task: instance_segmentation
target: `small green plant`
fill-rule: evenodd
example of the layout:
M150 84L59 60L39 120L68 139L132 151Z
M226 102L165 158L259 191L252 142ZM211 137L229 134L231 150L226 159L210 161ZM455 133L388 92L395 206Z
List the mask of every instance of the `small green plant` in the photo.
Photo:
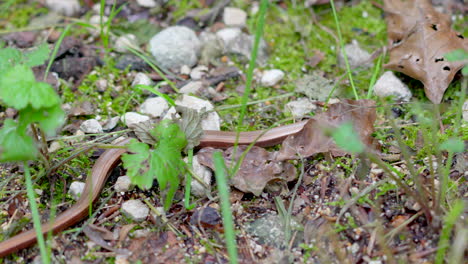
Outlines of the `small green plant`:
M152 149L148 144L132 140L128 145L128 149L132 154L123 154L122 159L123 163L132 182L142 189L148 189L152 187L153 179L157 179L161 192L164 197L164 209L168 210L172 203L176 191L180 183L180 176L184 172L185 168L181 153L187 143L185 135L178 125L169 120L163 120L155 127L146 133L156 142Z
M37 142L45 142L45 137L53 135L58 127L64 122L65 116L60 103L60 98L48 83L36 81L31 67L43 64L49 56L49 47L44 44L31 52L23 53L13 48L5 48L0 50L0 99L3 105L17 109L19 117L15 120L11 119L6 119L0 131L0 162L23 161L28 198L30 203L34 225L36 231L43 263L50 263L42 234L39 215L34 193L29 167L26 161L36 159L40 153L40 156L48 167L47 151L44 143L42 150L38 151Z

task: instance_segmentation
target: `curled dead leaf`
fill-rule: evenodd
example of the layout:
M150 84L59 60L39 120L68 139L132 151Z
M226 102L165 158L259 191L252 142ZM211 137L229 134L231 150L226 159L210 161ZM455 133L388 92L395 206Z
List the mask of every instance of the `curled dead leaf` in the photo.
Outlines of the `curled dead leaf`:
M292 164L275 160L276 153L269 152L262 148L253 146L246 155L238 171L230 180L230 184L241 191L248 193L252 193L255 195L260 195L269 182L276 181L284 181L288 182L294 180L296 177L296 169ZM227 167L230 168L241 156L246 150L247 146L239 146L234 157L234 147L229 148L222 153ZM213 154L217 150L211 147L201 149L198 153L199 161L201 164L214 169Z
M396 71L401 72L413 78L421 81L424 85L426 95L432 102L437 104L441 102L443 95L445 91L457 72L464 66L462 62L449 62L444 59L444 55L451 51L458 49L463 49L468 51L468 40L461 35L450 28L451 24L450 17L436 11L428 0L416 0L412 1L394 0L384 0L384 7L388 29L388 37L390 44L390 61L383 67Z
M374 145L374 140L372 136L374 129L373 125L376 118L375 106L375 102L371 100L363 100L342 100L341 102L330 105L327 111L316 115L311 119L307 123L302 130L295 134L290 136L283 141L282 148L278 151L276 159L281 161L284 160L296 159L300 157L306 158L316 154L329 152L334 156L342 156L347 153L340 149L326 132L329 131L346 122L352 122L354 128L358 134L361 140L365 145L370 146Z

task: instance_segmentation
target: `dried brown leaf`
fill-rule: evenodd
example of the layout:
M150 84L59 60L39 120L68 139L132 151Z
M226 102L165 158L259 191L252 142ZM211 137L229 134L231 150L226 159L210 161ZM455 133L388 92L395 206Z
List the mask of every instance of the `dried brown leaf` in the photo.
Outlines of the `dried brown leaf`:
M294 135L289 136L283 143L281 148L278 152L277 160L285 160L296 159L299 157L308 157L316 154L329 152L334 156L341 156L346 154L344 150L339 149L327 132L346 122L352 122L356 131L365 145L369 146L373 145L373 137L371 136L374 130L374 122L376 118L375 107L375 102L371 100L366 100L344 100L341 102L330 105L327 111L319 114L310 119L303 129Z
M412 1L394 0L384 0L388 31L388 38L391 46L390 51L390 61L383 67L396 71L401 72L413 78L421 81L424 85L426 95L432 102L437 104L441 102L444 93L450 83L453 79L455 75L463 66L463 62L449 62L444 59L444 55L449 52L458 49L463 49L468 51L468 41L460 34L450 28L451 24L450 17L436 11L428 0L416 0Z
M155 126L151 120L147 120L147 121L130 124L129 127L136 135L139 140L144 143L151 145L155 145L158 141L156 137L153 135L151 133Z
M262 148L253 146L246 155L237 173L231 178L230 183L231 185L240 190L247 193L252 193L257 196L260 195L269 182L276 181L284 181L288 182L296 178L296 169L292 164L285 162L280 162L275 160L275 153L269 152ZM239 146L234 158L233 153L234 148L232 147L223 152L225 163L228 168L232 166L234 162L236 162L247 148L246 146ZM214 169L214 165L212 155L216 149L212 148L203 148L198 152L199 162L204 165Z

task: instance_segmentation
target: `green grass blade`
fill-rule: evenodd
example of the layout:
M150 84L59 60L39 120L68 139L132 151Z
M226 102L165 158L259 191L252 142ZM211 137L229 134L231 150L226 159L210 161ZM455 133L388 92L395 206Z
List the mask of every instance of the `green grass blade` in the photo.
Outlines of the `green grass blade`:
M370 99L372 95L374 86L377 80L377 78L381 68L381 64L384 54L383 52L379 57L377 62L374 68L373 74L370 81L369 86L367 97L367 99Z
M39 246L41 257L42 263L46 264L50 264L50 259L47 253L44 237L42 233L41 223L37 204L35 198L29 167L25 161L24 163L24 173L26 182L27 192L28 199L30 204L33 221L35 232L36 230L37 241Z
M236 136L236 141L235 146L237 146L237 142L241 131L241 125L243 122L244 118L247 108L247 104L249 96L251 92L252 87L253 73L256 63L257 54L261 36L262 37L265 20L265 16L267 11L268 5L268 0L262 0L259 12L259 16L257 22L253 47L249 64L249 67L246 74L246 79L245 90L241 100L241 106Z
M238 255L237 251L236 238L234 230L234 224L231 211L229 197L229 188L227 183L226 170L225 164L221 152L218 151L213 154L214 163L215 167L215 173L221 205L222 216L225 234L226 244L228 252L229 258L229 262L232 264L238 264Z
M44 74L43 80L45 81L52 65L56 56L65 36L66 36L68 32L73 25L74 24L68 24L65 28L64 30L57 41L53 51L50 57L46 70Z
M359 98L352 76L352 74L349 62L344 48L344 44L343 40L340 26L339 21L335 7L334 2L334 0L330 0L331 5L337 31L338 36L340 44L340 49L343 54L344 59L349 80L351 84L354 95L356 100L360 99Z

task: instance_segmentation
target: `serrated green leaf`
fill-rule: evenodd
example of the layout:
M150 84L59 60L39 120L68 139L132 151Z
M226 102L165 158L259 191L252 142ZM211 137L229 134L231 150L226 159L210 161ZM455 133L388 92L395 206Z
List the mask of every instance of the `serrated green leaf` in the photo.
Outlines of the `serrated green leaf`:
M4 49L0 49L0 73L2 73L11 67L22 61L22 54L19 50L12 48L2 48Z
M124 168L127 169L127 173L132 183L136 185L141 189L145 190L151 188L153 181L154 177L154 173L152 173L149 160L150 154L149 146L145 143L141 143L133 139L132 139L127 146L128 151L135 154L123 154L121 158L123 162Z
M59 104L60 100L54 90L49 84L41 82L36 82L33 72L27 65L17 65L7 70L3 75L0 76L0 97L6 104L19 110L23 109L30 105L35 109L46 108Z
M37 155L37 150L36 146L32 137L27 134L25 129L19 129L18 124L14 120L6 119L3 126L0 130L0 162L24 161L36 159L35 158Z
M6 70L0 77L0 98L9 106L20 110L24 108L28 105L29 101L29 95L28 93L31 89L35 82L35 79L33 73L30 68L24 65L16 65Z
M184 169L184 164L180 152L182 150L175 150L164 145L156 148L152 154L152 163L154 170L160 189L161 193L164 198L164 209L167 210L169 209L172 203L175 193L177 190L180 183L180 179L179 177Z
M446 59L450 62L457 61L465 60L468 59L468 52L463 49L456 49L458 50L454 50L445 54L444 57Z
M151 133L159 141L158 145L162 144L169 146L175 150L176 149L180 151L187 143L187 139L186 141L185 135L177 124L172 122L171 120L162 120L153 130Z
M457 138L449 138L449 139L442 143L439 147L440 150L444 150L455 153L460 153L464 151L464 143L461 139Z
M18 112L20 117L19 120L20 124L26 126L31 123L38 123L40 127L44 132L48 136L54 135L57 128L61 126L65 121L65 112L61 108L59 104L57 104L47 108L42 108L38 110L34 109L30 106Z
M47 44L43 43L35 49L25 54L24 55L25 59L25 63L27 66L32 67L44 64L44 63L49 57L50 50Z
M347 122L340 125L337 129L332 132L332 136L337 146L346 151L352 153L360 153L364 151L365 147L361 140L353 128L353 123Z
M180 183L180 176L185 168L181 153L187 142L184 134L180 129L178 125L169 120L163 120L153 129L149 132L157 141L154 150L151 150L147 144L137 142L133 139L128 146L128 150L134 154L125 154L121 157L130 180L140 188L145 189L150 188L154 179L156 178L160 188L161 194L164 198L164 207L167 211L171 205L172 201Z

